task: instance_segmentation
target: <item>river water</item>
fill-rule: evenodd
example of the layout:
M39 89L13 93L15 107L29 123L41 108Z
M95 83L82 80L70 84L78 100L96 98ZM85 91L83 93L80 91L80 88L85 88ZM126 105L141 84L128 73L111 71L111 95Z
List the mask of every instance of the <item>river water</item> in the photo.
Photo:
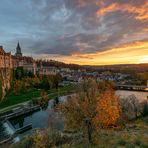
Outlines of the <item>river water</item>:
M135 95L135 97L140 101L138 102L142 102L146 100L147 100L148 94L148 92L132 91L124 90L117 90L116 92L116 96L117 94L121 99L125 99L130 95Z

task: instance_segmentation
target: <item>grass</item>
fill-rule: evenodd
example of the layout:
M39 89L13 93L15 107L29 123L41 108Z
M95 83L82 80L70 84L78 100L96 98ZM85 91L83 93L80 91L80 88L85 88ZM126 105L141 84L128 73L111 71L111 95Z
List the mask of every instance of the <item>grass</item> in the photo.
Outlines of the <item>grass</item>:
M123 127L114 128L110 129L103 129L98 132L99 133L94 134L94 144L89 146L91 147L89 148L148 148L148 117L144 117L146 118L137 119L139 120L129 122L127 125L127 129ZM85 145L82 140L82 142L75 143L74 146L68 145L68 143L60 147L65 148L72 148L70 147L77 148L81 148L85 147Z
M127 124L127 128L119 127L117 130L116 128L114 129L103 130L95 137L96 141L95 141L98 146L98 147L102 147L109 148L109 147L118 148L122 147L125 148L132 148L139 147L141 148L148 147L148 140L147 142L148 136L148 132L147 134L148 128L148 121L147 123L148 116L146 120L146 118L139 119L135 121L133 121Z
M40 95L41 90L37 90L34 89L30 90L26 91L28 92L20 92L20 93L16 95L13 93L12 92L7 95L0 104L0 109L4 109L4 108L19 104L27 101L31 101L33 98L37 98L41 96ZM68 86L59 87L58 91L55 89L49 90L48 93L49 98L53 98L59 95L62 95L67 94L75 90L76 88L76 86L74 85L66 85Z

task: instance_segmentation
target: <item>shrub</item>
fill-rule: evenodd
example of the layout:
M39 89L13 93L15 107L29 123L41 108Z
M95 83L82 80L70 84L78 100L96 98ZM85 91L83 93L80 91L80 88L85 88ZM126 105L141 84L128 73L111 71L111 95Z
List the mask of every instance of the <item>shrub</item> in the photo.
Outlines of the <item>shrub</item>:
M122 145L122 146L126 145L126 141L122 139L121 139L118 141L118 145Z
M132 143L128 143L124 146L127 148L135 148L135 145Z
M135 141L135 145L139 146L143 143L138 139L136 139Z
M138 100L135 95L129 95L128 97L124 99L120 99L121 109L122 107L122 113L124 117L128 120L132 120L137 118L141 115L140 104Z
M28 136L29 137L25 137L24 139L17 143L12 145L9 147L6 148L32 148L33 145L33 141L32 137Z
M143 112L143 116L148 116L148 103L145 103L144 105Z
M38 98L33 98L32 101L33 104L36 105L38 104Z

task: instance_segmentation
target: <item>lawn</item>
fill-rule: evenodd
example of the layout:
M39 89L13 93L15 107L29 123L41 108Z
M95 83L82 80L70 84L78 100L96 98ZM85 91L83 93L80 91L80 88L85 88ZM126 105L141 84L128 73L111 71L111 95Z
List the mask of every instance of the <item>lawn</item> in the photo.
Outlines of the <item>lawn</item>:
M13 93L9 93L0 104L0 109L4 109L3 108L7 107L21 103L32 100L34 98L40 97L40 94L41 90L37 90L34 89L30 90L26 92L20 92L20 93L16 95ZM55 96L67 94L72 92L76 89L76 85L66 85L68 86L59 87L59 89L58 90L54 89L48 91L49 97L50 98L57 97Z

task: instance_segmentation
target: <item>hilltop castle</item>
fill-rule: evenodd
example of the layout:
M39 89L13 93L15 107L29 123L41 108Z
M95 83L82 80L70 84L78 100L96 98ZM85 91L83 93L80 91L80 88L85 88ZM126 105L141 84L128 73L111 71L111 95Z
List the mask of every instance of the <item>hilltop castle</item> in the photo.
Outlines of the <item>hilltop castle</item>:
M25 70L32 71L35 75L36 71L36 64L35 60L31 57L29 57L23 56L20 45L18 42L16 49L16 51L15 55L11 55L11 53L6 53L2 46L0 46L0 69L3 68L8 68L13 69L11 68L23 67Z
M22 67L26 70L33 72L35 75L36 73L36 64L35 60L31 57L29 57L23 56L20 45L19 44L18 42L16 49L16 51L15 55L11 55L11 53L6 53L2 46L0 46L0 102L2 98L3 99L6 94L6 92L10 89L11 85L10 82L11 84L11 69L16 69L18 67Z

